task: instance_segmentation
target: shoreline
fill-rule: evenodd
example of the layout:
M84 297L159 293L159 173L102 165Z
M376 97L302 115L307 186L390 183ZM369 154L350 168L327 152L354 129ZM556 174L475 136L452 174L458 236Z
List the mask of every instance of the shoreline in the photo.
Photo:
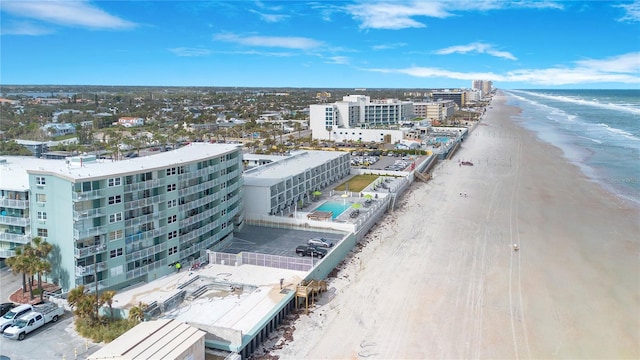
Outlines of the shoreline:
M334 298L320 301L310 314L295 321L294 340L269 354L283 358L342 358L364 356L375 358L446 358L597 357L636 358L640 356L639 338L640 288L638 281L639 228L636 210L614 201L614 196L587 177L578 167L565 160L561 150L536 138L535 133L522 127L514 117L519 109L506 104L506 96L496 96L493 108L465 141L455 158L474 161L474 167L458 167L455 160L441 162L433 171L434 178L428 183L415 183L403 197L399 209L388 214L363 240L365 246L345 261L346 265L328 284L335 293ZM515 253L511 246L517 242L521 250ZM463 191L469 194L468 199L458 195Z

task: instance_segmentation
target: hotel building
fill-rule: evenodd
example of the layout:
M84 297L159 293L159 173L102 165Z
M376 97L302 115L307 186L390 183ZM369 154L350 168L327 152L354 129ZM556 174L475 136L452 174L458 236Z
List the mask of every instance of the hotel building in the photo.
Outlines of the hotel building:
M93 156L72 157L65 160L47 160L17 157L1 157L0 189L3 199L1 203L6 214L13 213L16 224L0 221L0 225L6 232L0 246L6 256L18 245L30 241L30 237L41 236L55 247L51 255L52 271L48 278L62 287L65 292L81 284L92 291L97 283L98 289L118 289L142 282L150 281L175 271L173 264L180 261L186 267L190 261L206 260L206 250L231 235L235 227L241 225L243 220L242 183L242 153L237 145L194 143L173 151L117 162L98 160Z
M402 101L395 99L371 100L369 96L361 95L349 95L343 97L342 101L326 104L310 104L310 125L314 139L324 139L340 141L385 141L385 133L381 133L380 129L386 129L391 126L398 125L413 118L413 103L406 101ZM393 139L386 138L387 142L398 140L396 133ZM349 131L349 129L357 129L357 131Z
M307 203L310 197L314 191L323 189L329 185L336 182L350 174L350 156L349 152L313 151L299 151L266 164L244 171L244 195L248 200L245 208L248 218L254 215L273 215L280 214L282 210L293 211L300 202Z

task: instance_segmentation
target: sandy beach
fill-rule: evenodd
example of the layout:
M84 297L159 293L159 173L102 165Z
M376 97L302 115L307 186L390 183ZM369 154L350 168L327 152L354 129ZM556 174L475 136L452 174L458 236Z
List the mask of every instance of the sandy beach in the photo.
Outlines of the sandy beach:
M309 315L302 315L294 324L293 341L285 342L283 348L269 353L282 359L377 359L490 358L494 359L545 358L640 358L640 219L638 209L629 207L590 181L574 166L565 161L560 150L548 144L537 141L534 134L524 130L509 116L517 114L518 109L504 105L504 97L497 95L484 121L475 128L452 160L441 162L433 172L434 178L428 183L415 183L394 212L390 212L367 236L364 248L352 256L335 278L329 279L330 297L326 293ZM471 161L475 166L459 166L459 160ZM512 250L517 242L520 251Z

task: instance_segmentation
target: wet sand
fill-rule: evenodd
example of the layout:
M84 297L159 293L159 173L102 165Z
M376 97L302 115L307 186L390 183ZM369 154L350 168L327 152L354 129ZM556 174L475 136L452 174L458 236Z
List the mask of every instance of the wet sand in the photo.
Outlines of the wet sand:
M510 116L518 113L518 109L504 105L504 97L496 95L484 121L471 133L453 159L439 164L433 172L434 178L428 183L415 183L402 200L400 208L390 213L367 236L363 250L355 255L329 284L331 298L321 300L309 316L303 315L294 324L293 341L270 353L283 359L338 359L355 358L382 359L473 358L640 358L640 214L637 208L630 208L589 180L574 166L565 161L560 150L536 139L534 134L523 129ZM475 166L459 166L458 160L472 161ZM512 250L517 242L520 251Z

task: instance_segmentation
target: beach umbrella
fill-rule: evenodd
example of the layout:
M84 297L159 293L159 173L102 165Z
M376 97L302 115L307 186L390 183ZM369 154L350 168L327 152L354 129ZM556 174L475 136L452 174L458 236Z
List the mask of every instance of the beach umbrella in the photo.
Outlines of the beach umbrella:
M312 195L317 196L323 195L321 194L323 193L318 190L317 190L313 192Z
M358 209L362 207L362 204L357 202L355 203L353 203L352 206L353 208Z
M349 196L346 192L342 194L341 197L343 197L343 204L346 205L346 198L350 197Z
M366 194L363 196L367 199L371 199L374 197L370 194Z

